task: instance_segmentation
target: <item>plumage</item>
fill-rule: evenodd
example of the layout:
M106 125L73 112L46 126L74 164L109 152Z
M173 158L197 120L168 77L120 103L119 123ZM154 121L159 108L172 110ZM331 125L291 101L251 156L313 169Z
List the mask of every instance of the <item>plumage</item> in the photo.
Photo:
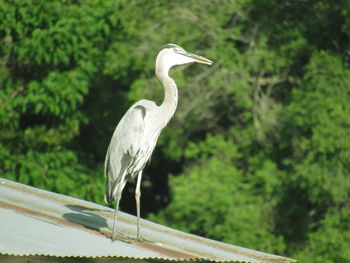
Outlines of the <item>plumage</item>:
M211 61L203 57L188 52L179 46L174 44L166 44L159 53L156 60L156 75L164 88L164 99L161 105L157 106L153 101L145 100L141 100L132 105L122 118L116 128L113 135L107 151L104 168L106 180L105 202L111 203L116 201L112 239L115 239L117 216L121 195L126 183L129 179L137 177L137 181L135 193L137 212L137 239L140 239L140 184L143 170L151 156L156 144L158 138L162 130L167 124L175 112L177 105L178 97L177 86L173 79L168 75L171 68L175 66L196 62L211 65Z

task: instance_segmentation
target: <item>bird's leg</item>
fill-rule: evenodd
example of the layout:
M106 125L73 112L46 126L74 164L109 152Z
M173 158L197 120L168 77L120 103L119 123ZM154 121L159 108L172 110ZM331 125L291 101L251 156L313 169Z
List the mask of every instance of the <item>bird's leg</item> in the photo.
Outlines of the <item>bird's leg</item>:
M117 215L119 208L119 204L121 196L121 192L118 192L117 194L116 203L114 217L113 229L112 236L112 241L115 241L116 237L115 237L117 225Z
M123 176L120 183L116 186L116 203L114 217L113 228L112 237L112 241L115 241L116 237L115 238L116 233L117 223L117 216L119 209L119 205L123 189L126 183L125 179L125 175L123 175Z
M140 188L141 184L142 172L141 170L138 174L136 187L135 192L136 205L137 213L137 240L140 240L140 202L141 192Z

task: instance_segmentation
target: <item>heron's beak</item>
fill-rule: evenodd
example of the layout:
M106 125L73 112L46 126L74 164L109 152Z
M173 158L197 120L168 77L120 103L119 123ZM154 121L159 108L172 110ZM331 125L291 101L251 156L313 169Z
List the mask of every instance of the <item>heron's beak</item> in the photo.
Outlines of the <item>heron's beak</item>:
M189 52L185 51L180 51L182 52L178 52L181 54L188 57L193 59L194 61L195 62L203 64L212 65L213 63L214 62L206 58Z

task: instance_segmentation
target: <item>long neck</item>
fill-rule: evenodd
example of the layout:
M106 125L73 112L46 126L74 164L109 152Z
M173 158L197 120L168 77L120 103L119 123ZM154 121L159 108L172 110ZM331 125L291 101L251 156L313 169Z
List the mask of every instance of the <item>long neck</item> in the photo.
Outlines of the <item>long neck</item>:
M166 71L162 71L157 73L157 76L164 88L164 99L162 103L159 107L159 109L162 114L163 121L165 126L169 121L175 113L178 101L178 92L176 84L174 80L170 77Z

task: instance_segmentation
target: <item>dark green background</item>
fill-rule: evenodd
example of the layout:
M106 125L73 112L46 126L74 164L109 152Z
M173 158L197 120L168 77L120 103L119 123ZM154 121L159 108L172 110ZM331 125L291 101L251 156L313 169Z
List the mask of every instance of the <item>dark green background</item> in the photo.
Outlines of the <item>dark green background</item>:
M161 103L163 92L153 73L156 54L161 46L170 42L215 61L214 66L193 65L173 74L179 88L179 106L174 118L162 133L150 164L145 170L142 191L142 216L176 228L237 245L296 258L301 262L350 262L350 68L350 4L348 0L323 1L301 0L212 0L190 1L141 0L45 1L8 0L0 3L0 172L3 177L49 190L103 204L104 182L102 166L106 150L116 124L129 106L143 97ZM134 214L134 184L129 184L123 195L121 209Z

